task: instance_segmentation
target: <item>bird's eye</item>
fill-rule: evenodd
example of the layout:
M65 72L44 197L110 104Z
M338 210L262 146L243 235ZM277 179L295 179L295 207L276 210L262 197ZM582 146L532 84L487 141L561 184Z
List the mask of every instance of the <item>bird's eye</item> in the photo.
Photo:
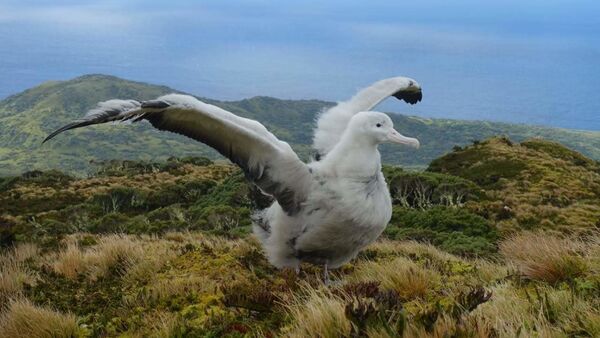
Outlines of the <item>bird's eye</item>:
M381 123L377 123L376 126L377 128L378 126L378 128L382 126L382 124Z

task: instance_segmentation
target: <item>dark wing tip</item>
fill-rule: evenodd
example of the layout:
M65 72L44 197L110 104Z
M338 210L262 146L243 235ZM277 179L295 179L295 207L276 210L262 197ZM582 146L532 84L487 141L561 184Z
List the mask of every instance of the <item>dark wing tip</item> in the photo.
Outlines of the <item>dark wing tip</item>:
M42 142L43 145L45 143L56 136L61 133L68 130L84 126L91 124L90 121L75 121L73 122L68 124L60 128L53 132L45 138Z
M418 91L406 90L401 90L397 92L392 95L393 96L400 100L403 100L411 105L421 101L422 99L422 91L420 88Z

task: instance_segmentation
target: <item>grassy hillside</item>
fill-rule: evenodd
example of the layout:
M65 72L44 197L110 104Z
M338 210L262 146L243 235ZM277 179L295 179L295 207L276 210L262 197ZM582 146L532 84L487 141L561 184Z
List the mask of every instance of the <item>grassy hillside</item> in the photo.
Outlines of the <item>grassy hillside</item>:
M71 120L80 117L97 102L113 98L150 99L176 90L165 87L129 81L102 75L88 75L68 81L47 83L0 101L0 175L10 175L33 169L59 169L81 174L90 170L89 162L113 159L148 160L163 160L172 156L207 156L213 159L217 155L206 147L184 137L154 130L146 123L134 125L104 125L73 131L42 146L41 142L48 133ZM449 151L456 145L463 146L477 140L496 135L506 135L517 142L535 136L539 136L560 142L594 159L600 159L600 133L485 122L424 119L393 114L393 118L398 130L407 135L418 137L423 145L420 150L414 150L401 147L385 146L382 151L385 163L423 168L433 159ZM282 100L265 97L256 97L239 101L221 102L205 99L239 115L256 119L262 122L279 137L287 141L307 159L309 153L315 114L333 103L314 100Z
M320 267L304 265L299 276L292 271L274 269L268 264L257 242L249 235L251 211L269 204L269 199L250 186L236 167L202 158L182 158L161 162L135 161L109 161L101 164L89 178L76 178L58 171L35 171L0 179L0 243L3 247L0 266L0 336L23 337L46 335L54 337L126 336L331 337L592 337L600 335L600 238L597 221L600 217L600 164L557 143L533 139L517 144L503 138L493 138L460 149L433 161L427 172L410 172L387 165L384 170L393 198L393 217L381 240L362 252L357 259L334 271L333 286L322 285Z
M546 228L566 232L588 231L600 227L600 163L585 157L557 143L538 139L531 139L518 144L506 138L493 138L453 152L433 161L429 166L428 171L458 176L474 182L485 191L480 201L467 203L467 208L491 220L497 229L506 232L524 229Z

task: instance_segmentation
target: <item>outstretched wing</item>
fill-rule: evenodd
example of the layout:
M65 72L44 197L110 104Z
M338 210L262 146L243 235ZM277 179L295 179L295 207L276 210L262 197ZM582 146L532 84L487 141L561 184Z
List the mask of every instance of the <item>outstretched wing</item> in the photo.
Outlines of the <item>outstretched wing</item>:
M393 96L408 103L414 104L422 100L422 91L420 86L415 80L404 77L395 77L378 81L372 85L360 91L348 101L341 102L321 114L318 119L313 142L314 149L322 156L328 153L339 141L350 119L358 112L370 110L386 98Z
M213 105L207 104L187 95L170 94L151 101L141 102L133 100L111 100L100 103L83 118L66 125L49 135L44 142L67 130L85 126L113 121L133 121L148 120L155 128L181 134L206 144L213 148L241 167L248 178L266 193L272 195L289 215L297 213L306 197L310 179L309 169L297 156L287 143L279 140L257 121L240 117Z

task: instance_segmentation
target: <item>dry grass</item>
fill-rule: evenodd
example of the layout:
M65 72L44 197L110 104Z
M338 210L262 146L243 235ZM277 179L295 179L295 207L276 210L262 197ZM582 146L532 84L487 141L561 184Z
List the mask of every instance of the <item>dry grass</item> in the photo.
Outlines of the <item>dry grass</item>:
M22 243L15 247L12 251L12 256L16 262L24 262L29 259L37 257L39 251L37 245L30 243Z
M352 327L350 320L345 315L345 302L337 296L334 296L329 290L317 289L307 286L304 289L304 295L295 297L290 304L286 305L289 315L293 319L293 323L288 328L287 337L314 337L329 338L346 337L350 334Z
M31 284L35 283L37 276L34 272L27 268L24 262L37 256L38 250L37 246L30 244L21 244L4 254L0 255L0 303L4 303L11 298L16 298L20 296L25 283Z
M443 315L435 321L431 328L427 329L421 325L417 326L413 324L408 325L402 336L408 338L416 337L423 338L438 338L459 337L482 338L494 337L492 327L483 321L478 321L471 318L465 318L460 321L455 320L447 315Z
M421 256L426 257L435 262L443 262L460 260L460 258L439 249L432 245L414 241L403 241L401 242L382 239L369 246L370 249L376 250L378 254L389 255L401 255L406 257L413 256Z
M179 247L175 246L168 242L155 237L148 237L139 244L141 248L141 257L135 261L130 260L130 265L124 277L127 283L132 284L136 283L141 284L147 283L154 278L157 273L166 265L174 259L179 253Z
M78 335L79 328L78 327L76 317L70 314L63 314L44 308L38 307L25 300L20 300L11 302L6 311L0 317L0 337L23 338L29 338L33 337L40 338L45 338L74 337Z
M473 314L480 322L488 322L496 331L500 337L517 337L519 332L525 327L529 327L535 323L535 317L530 313L531 304L526 298L518 296L513 288L508 284L500 284L492 289L493 295L492 299L488 302L479 306Z
M596 276L600 276L600 233L596 233L588 242L587 259L591 274Z
M176 337L178 333L177 331L181 324L181 318L174 314L169 312L159 311L150 316L146 317L144 320L144 326L150 329L151 333L150 332L149 337L156 338L165 338Z
M117 332L105 331L108 336L120 334L135 337L171 337L195 330L218 327L221 333L230 330L247 330L248 336L263 336L270 333L280 336L301 337L336 337L357 335L371 337L533 337L600 336L600 302L594 294L600 266L600 241L595 233L584 240L572 240L545 234L526 233L504 241L503 250L509 265L491 261L462 259L427 245L411 242L380 241L369 247L370 252L339 272L339 285L326 287L318 281L275 272L257 252L257 243L249 239L231 239L200 233L170 233L163 237L114 235L89 237L81 235L68 237L63 250L35 258L38 249L33 246L21 246L2 256L2 271L26 271L20 277L3 273L1 281L16 281L3 287L7 290L20 290L28 277L26 266L35 271L47 265L66 277L96 279L111 275L101 283L82 283L88 285L115 283L126 290L110 310L120 309L117 316L128 327ZM22 295L7 298L5 309L0 315L0 337L11 336L18 330L25 336L60 336L78 329L74 317L31 305ZM585 264L572 283L547 284L548 277L531 277L529 282L507 277L509 270L527 271L522 266L539 266L539 260L550 259L550 265L565 255L575 257ZM275 300L267 305L275 313L285 308L286 318L266 312L251 312L226 301L233 294L260 305L268 304L253 296L265 289ZM464 293L479 285L492 292L492 298L468 311L455 312L454 302L464 305ZM369 282L380 289L373 294L361 293L347 286ZM359 317L351 310L359 301L364 305L365 317ZM87 290L76 287L59 295L68 297ZM391 334L401 322L405 331L399 334ZM83 316L78 319L90 327L89 317ZM560 254L547 258L548 252L560 250ZM80 247L83 238L94 245ZM378 317L382 310L390 317ZM118 282L111 278L118 274ZM225 287L238 284L239 288Z
M87 267L85 254L80 249L76 243L69 243L66 249L59 254L56 260L52 263L52 267L55 272L63 275L68 278L73 279L77 278L78 275L84 273Z
M440 277L436 272L419 266L412 261L403 257L398 257L388 262L367 262L359 265L354 273L349 279L363 282L370 281L376 281L380 282L383 288L395 290L403 300L408 300L425 297L428 292L433 290L439 285Z
M488 325L493 328L499 337L535 336L540 337L567 337L566 332L577 333L584 332L593 337L600 335L600 327L598 320L600 316L600 312L584 299L566 290L559 290L549 287L536 289L536 291L523 291L510 284L501 284L492 289L494 296L490 301L483 304L472 313L473 317L478 323Z
M119 273L124 274L130 267L139 262L143 254L141 246L129 236L119 235L109 235L99 239L98 244L86 250L83 250L73 243L69 243L66 249L60 253L52 265L54 271L67 277L74 279L81 274L85 274L90 280L96 280L108 274L113 269L117 269Z
M89 265L88 271L89 277L93 280L105 276L112 268L118 268L120 273L125 273L128 268L140 260L142 256L142 251L140 245L127 236L115 235L111 235L101 238L97 246L92 249L87 256L87 261Z
M489 260L483 259L474 259L473 262L477 269L477 275L480 281L486 284L499 280L509 275L511 270L515 270L512 266L508 265L500 265L496 263Z
M528 279L537 280L553 283L571 279L581 275L585 272L586 266L583 256L586 250L586 246L578 240L573 240L542 233L524 232L506 240L500 244L500 248L501 252L507 260L514 264L521 274Z

